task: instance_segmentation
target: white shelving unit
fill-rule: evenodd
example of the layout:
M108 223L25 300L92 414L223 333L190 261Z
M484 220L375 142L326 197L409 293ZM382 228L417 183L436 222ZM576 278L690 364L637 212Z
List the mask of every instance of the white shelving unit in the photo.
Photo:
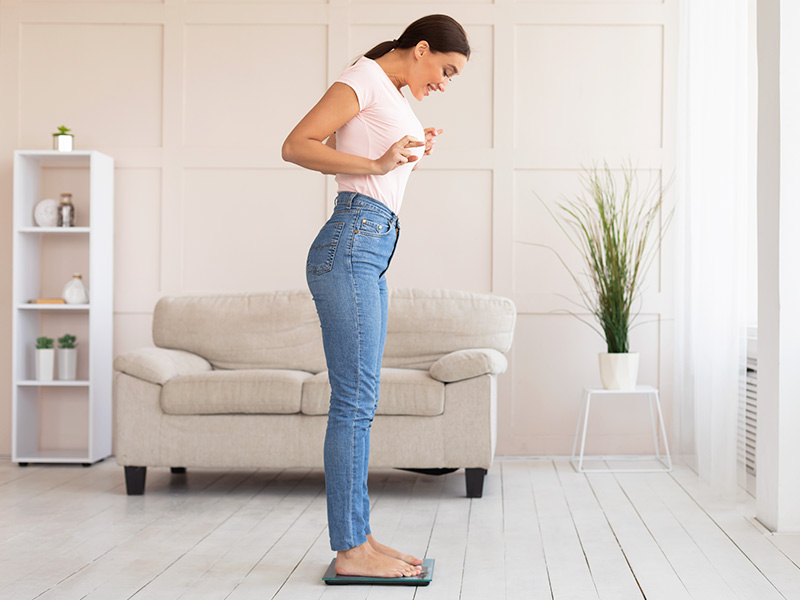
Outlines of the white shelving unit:
M74 151L70 152L17 150L14 154L14 195L12 341L12 461L25 465L29 463L81 463L87 466L111 455L112 414L113 334L114 158L97 151ZM72 381L56 380L45 382L35 380L35 341L40 335L41 321L47 314L77 312L73 318L88 319L89 339L79 339L78 344L88 346L88 379ZM85 305L29 304L29 300L40 297L42 248L43 236L67 236L84 238L89 261L88 287L91 301ZM33 217L34 207L43 197L40 193L42 171L49 167L86 168L89 179L89 227L49 228L36 226ZM84 447L77 449L43 449L40 445L41 393L49 388L73 389L73 395L84 387L88 404L88 434ZM62 287L68 278L56 287Z

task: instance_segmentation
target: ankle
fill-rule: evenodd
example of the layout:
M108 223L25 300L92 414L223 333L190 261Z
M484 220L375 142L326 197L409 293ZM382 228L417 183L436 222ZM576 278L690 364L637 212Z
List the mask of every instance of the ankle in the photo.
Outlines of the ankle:
M369 541L362 544L351 548L347 550L337 551L337 556L341 556L347 558L351 558L366 554L372 551Z

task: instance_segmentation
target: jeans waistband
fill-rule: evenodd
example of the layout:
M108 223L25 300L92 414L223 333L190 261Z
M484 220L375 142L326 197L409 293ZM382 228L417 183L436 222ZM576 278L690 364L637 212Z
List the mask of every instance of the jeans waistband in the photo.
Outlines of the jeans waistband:
M389 219L394 222L398 221L398 216L383 203L375 199L360 193L348 191L342 191L337 194L335 206L334 210L349 209L353 207L360 208L367 208L383 214Z

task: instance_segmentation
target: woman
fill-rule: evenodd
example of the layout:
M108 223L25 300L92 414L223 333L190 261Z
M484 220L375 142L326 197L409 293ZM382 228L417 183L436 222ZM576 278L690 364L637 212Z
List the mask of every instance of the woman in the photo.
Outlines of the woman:
M447 15L429 15L410 24L398 39L380 43L347 69L289 135L282 146L283 159L309 169L335 175L339 190L333 213L311 245L307 260L307 280L320 319L331 390L324 454L329 534L332 550L337 552L335 569L338 574L386 577L416 576L420 573L422 560L378 543L370 532L367 482L370 428L378 402L381 365L387 326L388 299L385 273L393 256L400 230L398 215L408 177L423 154L430 155L439 129L423 129L401 91L405 85L419 102L433 91L445 91L451 78L463 70L471 51L463 28Z

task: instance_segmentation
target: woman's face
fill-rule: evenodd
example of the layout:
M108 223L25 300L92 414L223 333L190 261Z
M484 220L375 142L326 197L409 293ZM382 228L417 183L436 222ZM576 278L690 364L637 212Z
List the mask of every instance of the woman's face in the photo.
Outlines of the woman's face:
M432 52L426 41L420 41L414 49L414 64L407 83L413 96L419 101L433 92L446 90L451 79L462 71L467 62L467 58L462 54L456 52L444 53Z

